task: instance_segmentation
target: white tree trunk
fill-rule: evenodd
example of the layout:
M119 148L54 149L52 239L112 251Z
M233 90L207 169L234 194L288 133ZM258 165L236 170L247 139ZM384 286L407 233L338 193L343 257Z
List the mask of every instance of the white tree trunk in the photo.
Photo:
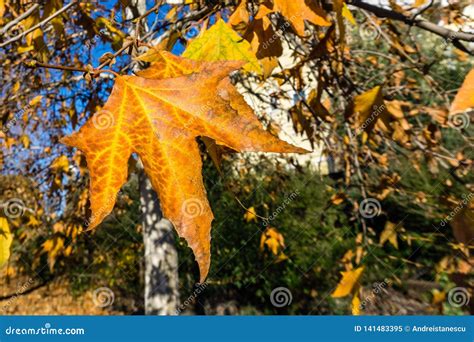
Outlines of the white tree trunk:
M163 218L158 197L153 188L140 163L139 164L139 185L145 255L144 254L145 274L145 288L144 292L145 300L145 315L173 315L177 313L177 309L179 297L178 286L178 256L175 244L174 230L172 224L167 220ZM132 19L138 17L146 12L146 0L132 0L126 10L126 19ZM136 34L132 28L130 35L134 36Z
M148 179L142 169L139 176L140 197L145 253L144 259L145 265L145 314L150 315L171 315L176 314L179 299L178 286L178 256L175 244L174 228L170 222L162 217L159 200Z

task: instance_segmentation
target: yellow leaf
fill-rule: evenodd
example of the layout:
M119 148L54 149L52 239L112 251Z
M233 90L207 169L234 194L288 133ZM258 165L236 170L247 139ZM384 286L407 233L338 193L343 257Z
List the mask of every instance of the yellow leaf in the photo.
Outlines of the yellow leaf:
M4 143L7 148L7 149L11 149L12 147L12 146L16 145L16 140L14 138L8 137L7 137L4 142Z
M289 259L287 255L283 252L281 252L278 256L276 260L276 263L279 263L288 259Z
M260 250L263 251L266 247L275 255L279 255L282 249L285 248L285 244L283 235L276 230L278 229L270 227L265 230L262 234L260 242ZM280 258L283 260L287 258L282 252L283 256L280 255Z
M68 156L62 155L58 157L51 163L50 167L53 171L58 172L67 172L69 169L69 161L67 157Z
M187 47L182 56L188 58L195 60L210 61L244 61L248 63L244 65L244 70L261 73L262 69L255 55L252 51L250 43L245 40L241 37L233 30L221 19L220 19L200 36L193 40Z
M444 302L446 298L446 294L444 291L440 291L437 289L433 289L432 292L432 304L435 305L439 304Z
M70 245L67 247L66 248L63 253L66 257L71 255L72 251L72 245Z
M307 0L274 0L273 3L274 4L271 12L280 12L292 25L295 31L299 36L304 37L305 35L305 27L304 22L307 21L319 26L329 26L331 23L326 18L325 12L313 2L309 7Z
M28 226L38 226L42 223L40 221L36 219L37 218L32 215L29 216L29 221L27 223Z
M233 13L229 18L228 23L235 27L239 25L240 24L247 24L249 20L249 13L247 10L247 0L242 0L238 6L236 8Z
M25 46L20 46L17 48L17 52L21 54L27 52L34 50L34 45L29 45Z
M462 85L459 89L451 106L450 111L450 115L452 115L468 111L470 109L474 109L474 68L468 74L465 79Z
M29 104L30 106L34 106L40 102L43 96L41 95L37 95L39 96L35 96L32 100L30 100Z
M25 36L26 46L33 46L38 56L41 61L46 61L47 55L48 50L43 37L45 32L40 28L38 28L33 31L29 33ZM20 22L22 27L25 31L31 28L40 22L40 16L37 10L36 12Z
M379 85L364 93L356 96L355 96L353 101L349 107L346 115L351 116L358 116L357 127L363 131L371 131L378 121L385 121L389 119L389 113L383 98L382 89ZM388 123L380 128L383 128L386 132Z
M250 222L252 221L257 222L257 217L256 212L254 207L253 206L249 208L248 208L244 215L244 218L246 222Z
M413 6L415 7L419 7L425 4L427 0L416 0Z
M10 266L9 265L6 269L5 274L6 276L11 278L15 276L16 276L17 272L16 269Z
M360 315L361 311L361 303L359 295L359 290L358 292L357 290L352 299L351 305L352 307L352 315Z
M3 17L5 10L5 2L4 0L0 0L0 22L3 18Z
M126 37L125 33L115 27L109 19L103 17L99 17L96 19L96 23L98 27L103 28L105 27L111 34L115 34L116 35L122 39Z
M387 221L385 225L385 227L380 236L380 244L383 245L387 241L389 241L397 250L398 248L398 243L396 230L396 226L393 222Z
M200 268L202 282L206 279L210 264L210 247L211 223L214 218L206 194L202 177L202 162L196 138L206 136L236 151L261 151L283 153L303 153L307 151L284 142L265 130L255 114L232 84L228 75L241 67L243 63L234 61L206 62L187 59L162 51L150 68L139 72L137 76L117 76L111 93L104 107L98 112L77 132L60 140L66 144L80 149L85 156L90 173L90 197L91 217L89 229L96 228L113 209L118 192L127 179L129 159L134 152L139 156L155 191L159 194L163 215L172 222L180 237L185 239L193 250Z
M48 253L48 264L51 271L53 271L57 258L59 255L64 249L64 239L58 236L56 236L51 239L45 241L42 246L43 246L43 251Z
M201 139L204 144L209 155L210 156L213 163L216 167L219 173L222 174L221 168L220 164L221 164L223 149L221 146L217 145L215 141L214 140L207 137L201 137Z
M15 94L20 88L20 84L21 85L19 81L16 81L12 88L12 90Z
M20 139L21 141L21 142L25 148L29 148L30 144L30 140L28 136L27 135L23 135L23 137L22 135Z
M348 7L347 6L347 5L344 1L342 9L342 16L348 20L351 24L355 26L357 25L356 21L353 16Z
M164 19L167 23L168 22L172 21L173 17L174 19L177 13L178 13L177 9L179 9L176 7L172 7L166 15Z
M10 256L10 249L12 242L13 238L11 233L10 230L7 219L3 217L0 217L0 266L7 262Z
M347 196L343 193L337 193L331 196L331 202L336 206L340 204L345 200Z
M341 272L342 277L337 287L331 295L334 298L344 297L352 293L356 287L364 269L363 266L353 270L345 271Z

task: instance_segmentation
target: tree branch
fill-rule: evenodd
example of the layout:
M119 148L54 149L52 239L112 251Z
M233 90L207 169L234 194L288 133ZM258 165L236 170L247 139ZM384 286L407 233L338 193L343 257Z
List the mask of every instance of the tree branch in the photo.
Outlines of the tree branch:
M13 20L7 23L0 31L0 36L3 36L9 29L17 24L21 21L29 16L36 10L40 7L39 4L34 4L26 11Z
M96 69L90 68L84 68L56 65L48 64L39 62L35 60L28 60L23 63L26 67L33 68L38 68L36 67L55 69L57 70L74 71L86 73L93 75L97 75L101 73L110 73L117 77L118 76L119 76L117 73L112 70L108 69L103 70L99 69L104 66L102 66ZM129 46L125 46L125 48Z
M60 9L39 23L35 25L26 31L21 33L7 41L0 44L0 48L4 48L3 47L23 38L24 37L28 34L43 26L56 17L78 3L78 0L72 0L71 2Z
M368 11L380 18L386 18L396 20L411 26L415 26L435 34L446 39L446 41L450 42L459 49L470 54L474 54L474 52L470 50L461 43L461 41L474 42L474 34L463 32L457 32L435 24L421 18L409 17L401 13L366 3L360 0L349 0L347 3L351 5Z

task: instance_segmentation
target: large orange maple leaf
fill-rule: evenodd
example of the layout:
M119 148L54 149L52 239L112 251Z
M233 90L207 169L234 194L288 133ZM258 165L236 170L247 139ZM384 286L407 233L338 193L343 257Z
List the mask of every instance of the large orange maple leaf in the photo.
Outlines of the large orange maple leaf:
M96 227L112 211L118 192L127 179L128 161L132 153L136 153L140 158L155 190L159 196L163 213L173 224L179 235L184 238L192 249L200 268L200 282L204 281L207 276L210 264L210 248L212 212L207 199L201 173L202 165L196 137L203 136L214 139L217 143L239 151L293 152L302 153L307 151L284 142L263 129L255 114L230 82L228 75L242 66L243 62L205 62L188 60L165 52L154 51L152 66L135 76L118 76L111 93L102 110L94 114L79 131L62 139L65 144L76 147L85 154L91 178L90 190L91 212L90 229Z

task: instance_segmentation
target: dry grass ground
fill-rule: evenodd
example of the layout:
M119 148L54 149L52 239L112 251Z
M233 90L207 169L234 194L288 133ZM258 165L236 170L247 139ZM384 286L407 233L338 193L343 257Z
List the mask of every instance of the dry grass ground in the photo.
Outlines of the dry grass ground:
M93 292L89 291L82 295L74 297L71 293L69 284L67 280L60 278L46 284L39 284L26 278L13 277L7 280L3 276L0 280L0 314L7 315L120 315L124 313L110 309L110 307L102 308L95 303L93 299Z

